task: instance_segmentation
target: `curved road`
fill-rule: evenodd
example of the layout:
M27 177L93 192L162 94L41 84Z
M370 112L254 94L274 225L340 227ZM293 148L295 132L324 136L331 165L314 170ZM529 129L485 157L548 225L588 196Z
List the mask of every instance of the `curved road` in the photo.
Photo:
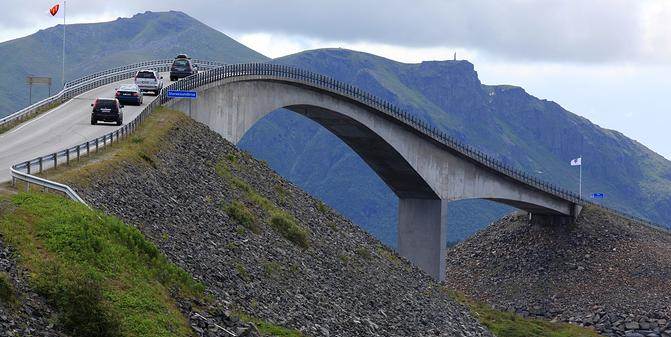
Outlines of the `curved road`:
M121 127L111 124L100 123L94 126L90 124L91 103L98 97L113 97L116 88L125 83L133 83L133 78L106 85L81 94L55 108L19 125L12 129L0 135L0 183L11 180L9 167L15 164L77 145L115 130ZM155 99L155 95L145 95L142 106L132 106L128 105L124 107L124 123L130 122L141 112L144 107ZM164 80L164 87L171 83L167 73L162 73Z

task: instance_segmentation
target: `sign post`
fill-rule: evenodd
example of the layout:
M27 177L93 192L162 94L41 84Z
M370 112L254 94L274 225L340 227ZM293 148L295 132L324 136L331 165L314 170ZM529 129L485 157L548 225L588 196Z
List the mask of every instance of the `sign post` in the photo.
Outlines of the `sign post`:
M193 116L192 115L191 108L192 110L192 100L197 99L197 92L195 91L172 90L171 90L168 90L167 95L170 98L184 98L189 99L189 117Z
M29 105L33 104L32 103L32 86L37 84L41 84L48 85L48 97L50 97L50 91L52 82L52 78L50 77L46 77L32 76L30 75L26 77L26 82L29 87Z

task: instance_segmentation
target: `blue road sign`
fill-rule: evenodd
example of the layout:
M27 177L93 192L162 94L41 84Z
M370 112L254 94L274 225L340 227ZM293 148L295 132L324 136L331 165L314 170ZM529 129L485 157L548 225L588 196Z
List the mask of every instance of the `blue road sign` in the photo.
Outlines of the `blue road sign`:
M193 91L173 90L168 90L167 95L168 97L173 98L185 98L196 99L197 97L197 92Z
M591 198L603 198L605 197L604 193L595 193L591 195Z

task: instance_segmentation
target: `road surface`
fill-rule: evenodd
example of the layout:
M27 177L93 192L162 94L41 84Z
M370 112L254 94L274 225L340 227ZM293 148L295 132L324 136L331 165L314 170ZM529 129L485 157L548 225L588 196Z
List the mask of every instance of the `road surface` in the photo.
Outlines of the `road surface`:
M57 107L15 127L0 135L0 182L11 181L10 166L21 162L52 153L74 146L116 130L121 127L114 124L100 123L96 125L90 125L91 104L97 97L114 97L115 89L124 84L133 82L132 78L103 86L81 94ZM140 113L145 106L155 100L155 95L144 95L143 106L132 106L128 105L124 107L124 124L129 123ZM168 73L163 73L164 81L164 87L170 84Z

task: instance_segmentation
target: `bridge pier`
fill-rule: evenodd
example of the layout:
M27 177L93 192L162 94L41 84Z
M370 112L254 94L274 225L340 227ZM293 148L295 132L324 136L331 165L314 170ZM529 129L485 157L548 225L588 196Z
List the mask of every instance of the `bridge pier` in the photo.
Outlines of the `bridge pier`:
M433 199L414 199L400 198L398 210L398 245L400 254L438 281L443 281L445 277L446 260L445 262L447 231L447 200Z

